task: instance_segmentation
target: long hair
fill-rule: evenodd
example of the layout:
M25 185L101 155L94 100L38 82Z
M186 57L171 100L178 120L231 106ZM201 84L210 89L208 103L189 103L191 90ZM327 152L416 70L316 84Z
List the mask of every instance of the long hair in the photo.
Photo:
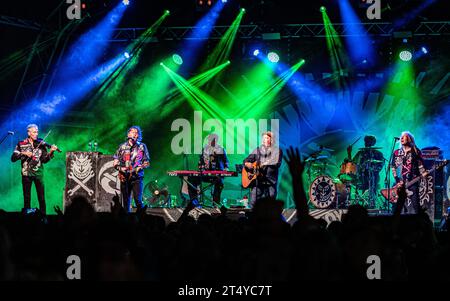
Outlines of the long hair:
M127 131L127 136L129 132L132 129L136 129L138 133L138 135L137 142L141 142L143 137L142 136L142 131L140 127L136 125L134 125L130 127Z
M418 154L418 150L417 146L415 142L415 139L412 133L408 131L403 131L405 132L402 132L400 137L402 137L404 135L408 136L409 140L408 138L411 147L414 151L417 155Z

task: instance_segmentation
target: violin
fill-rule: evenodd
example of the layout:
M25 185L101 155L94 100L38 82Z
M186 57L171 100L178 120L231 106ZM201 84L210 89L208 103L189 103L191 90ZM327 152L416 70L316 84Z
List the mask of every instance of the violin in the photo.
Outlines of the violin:
M46 146L47 148L51 148L52 146L52 145L48 143L41 138L37 138L36 142L37 141L40 144ZM58 148L56 148L56 152L57 151L61 153L62 151Z

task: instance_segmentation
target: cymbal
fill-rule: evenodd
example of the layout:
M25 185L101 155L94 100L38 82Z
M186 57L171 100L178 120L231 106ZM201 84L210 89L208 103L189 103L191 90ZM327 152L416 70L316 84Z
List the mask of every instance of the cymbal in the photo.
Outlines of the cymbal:
M373 150L382 149L382 147L362 147L364 148L359 148L359 150Z
M372 163L383 163L383 161L382 160L368 159L370 160L366 160L365 162Z
M321 147L320 150L323 151L334 152L334 149L327 148L325 147Z
M323 151L328 152L332 152L335 150L333 149L327 148L322 145L318 144L314 142L311 143L307 146L314 151L314 152L319 153Z
M310 157L304 161L314 161L325 160L329 158L327 155L322 155L320 156L314 156Z

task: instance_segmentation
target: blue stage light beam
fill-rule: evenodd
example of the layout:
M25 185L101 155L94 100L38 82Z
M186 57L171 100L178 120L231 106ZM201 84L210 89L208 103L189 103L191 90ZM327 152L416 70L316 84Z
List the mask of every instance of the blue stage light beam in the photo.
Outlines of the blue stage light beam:
M373 45L371 40L367 34L365 29L355 12L351 6L349 0L338 0L339 5L343 23L345 23L348 30L346 40L345 38L348 51L352 60L353 64L361 64L364 60L368 60L373 63L374 57L374 52Z
M195 26L193 30L181 47L180 54L184 61L183 67L177 72L181 74L191 71L190 70L195 63L196 62L195 58L200 48L204 44L211 33L214 26L220 14L226 3L222 1L217 1L211 9L200 20Z
M435 2L437 1L435 0L425 0L424 2L417 7L411 11L406 11L403 17L393 22L393 28L396 29L408 24L410 22L416 18L420 13Z
M55 78L57 80L65 80L74 76L85 74L91 71L91 69L98 65L103 54L109 43L114 30L119 23L124 13L128 6L123 5L120 1L101 21L88 31L80 36L72 45L58 67L58 71Z
M17 131L23 130L26 125L30 123L42 124L57 120L63 116L73 105L79 101L95 88L99 86L109 76L127 59L121 54L97 68L93 71L77 79L74 79L65 83L61 83L52 90L46 98L32 100L24 104L7 118L2 124L1 129L12 128Z

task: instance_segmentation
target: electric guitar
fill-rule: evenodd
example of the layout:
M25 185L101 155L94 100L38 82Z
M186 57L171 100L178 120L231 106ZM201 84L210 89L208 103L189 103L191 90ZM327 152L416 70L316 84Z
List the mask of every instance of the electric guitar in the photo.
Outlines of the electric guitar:
M148 166L150 164L146 163L148 164L142 164L144 165L134 167L125 171L119 169L119 173L118 175L119 179L121 182L125 182L131 179L133 175L137 175L140 170Z
M384 198L388 199L390 203L396 203L398 199L398 184L396 184L396 185L389 189L382 189L381 192ZM436 170L442 168L449 163L449 160L445 160L441 162L436 164L435 165L435 166L428 171L426 172L429 174ZM406 183L405 184L405 188L407 189L411 186L420 181L421 177L420 175L412 180ZM388 198L389 195L389 200Z

